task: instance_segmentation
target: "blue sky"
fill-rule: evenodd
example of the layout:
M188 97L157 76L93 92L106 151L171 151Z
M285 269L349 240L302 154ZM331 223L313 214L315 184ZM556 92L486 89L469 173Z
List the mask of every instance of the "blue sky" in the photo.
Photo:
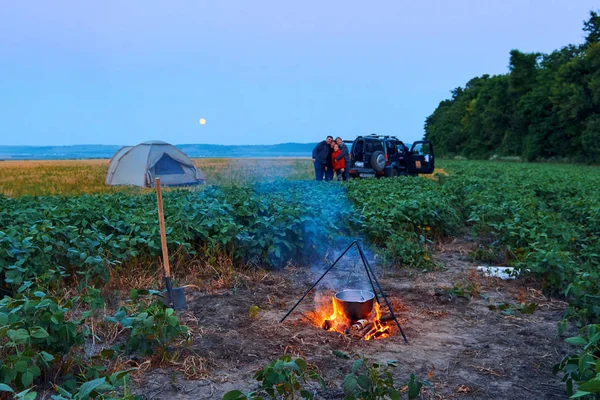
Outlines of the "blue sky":
M172 1L85 1L77 0L2 1L0 8L0 145L134 144L148 140L164 140L172 143L259 144L319 141L329 134L346 138L371 133L395 134L409 143L422 137L424 120L454 87L461 86L476 75L506 73L510 49L549 52L564 45L583 42L582 26L590 10L599 8L597 0L522 0L382 1L369 3L362 1ZM206 125L200 126L198 119L206 118Z

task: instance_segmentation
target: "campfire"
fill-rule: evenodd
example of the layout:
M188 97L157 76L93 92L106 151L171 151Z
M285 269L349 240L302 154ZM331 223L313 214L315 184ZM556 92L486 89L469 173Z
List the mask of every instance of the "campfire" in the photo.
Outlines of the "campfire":
M351 289L339 291L331 298L333 309L331 313L322 306L310 313L309 318L322 328L328 331L332 330L345 335L351 335L358 338L368 340L385 338L392 334L392 321L394 321L400 332L405 343L408 344L408 340L372 268L359 243L355 240L348 246L319 278L281 319L279 323L283 323L292 312L336 265L345 254L355 245L362 261L371 287L373 291ZM379 298L383 299L388 310L389 314L382 315ZM379 289L379 296L376 294Z
M387 324L394 320L392 314L382 315L379 303L373 301L374 295L372 292L359 290L346 290L332 295L331 302L333 311L330 315L326 306L321 307L321 310L317 310L315 321L322 329L329 331L333 331L359 339L369 340L374 339L382 339L391 335L392 331L391 326Z

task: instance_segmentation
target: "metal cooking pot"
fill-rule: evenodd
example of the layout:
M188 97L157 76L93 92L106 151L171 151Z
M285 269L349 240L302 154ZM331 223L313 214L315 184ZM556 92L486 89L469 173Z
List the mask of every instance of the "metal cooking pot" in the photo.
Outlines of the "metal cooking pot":
M374 293L369 291L349 289L338 292L335 294L334 299L337 309L349 319L354 321L356 320L368 318L372 311L373 307Z

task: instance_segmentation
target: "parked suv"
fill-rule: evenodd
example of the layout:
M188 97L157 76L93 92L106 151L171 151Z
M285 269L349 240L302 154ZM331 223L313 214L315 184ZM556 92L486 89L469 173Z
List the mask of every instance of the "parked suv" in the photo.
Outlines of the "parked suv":
M386 136L373 134L366 136L359 136L351 143L349 174L352 178L367 177L389 177L403 175L430 174L434 172L434 157L433 146L430 141L417 141L412 144L410 149L400 140L394 136Z

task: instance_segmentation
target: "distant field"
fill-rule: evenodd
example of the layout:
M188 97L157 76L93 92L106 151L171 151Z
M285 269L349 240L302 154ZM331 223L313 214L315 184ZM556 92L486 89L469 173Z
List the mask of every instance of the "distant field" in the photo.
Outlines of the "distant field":
M0 193L12 197L18 197L26 195L73 195L120 192L124 191L139 192L144 190L104 185L105 174L108 168L109 160L101 160L48 160L6 161L0 162ZM209 183L214 184L240 183L250 181L284 178L291 179L310 179L312 175L312 166L310 159L294 158L237 159L215 158L192 159L196 165L200 167Z

